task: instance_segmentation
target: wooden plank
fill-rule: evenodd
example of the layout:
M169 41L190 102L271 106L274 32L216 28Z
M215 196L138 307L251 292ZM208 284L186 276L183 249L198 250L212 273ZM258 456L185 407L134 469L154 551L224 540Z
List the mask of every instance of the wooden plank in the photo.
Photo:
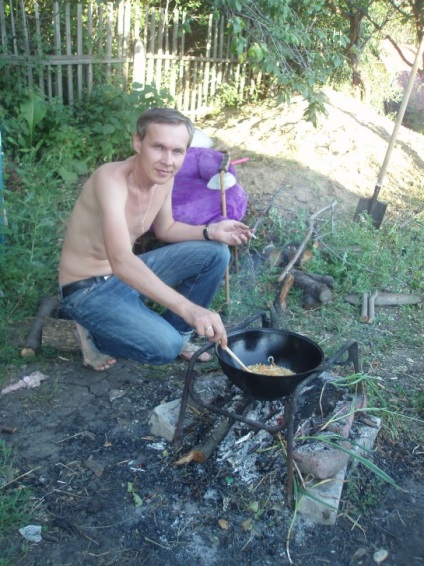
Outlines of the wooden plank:
M132 60L132 56L119 58L113 57L108 58L106 57L93 57L89 55L84 55L80 56L76 55L69 57L65 54L58 55L46 56L39 60L33 57L31 59L32 61L41 63L52 66L63 66L70 63L75 65L80 64L87 65L91 63L95 64L106 63L118 65ZM23 55L15 57L16 56L1 56L2 61L15 65L27 65L27 58Z
M54 15L53 13L54 29L54 38L55 52L56 56L61 56L61 36L60 19L60 15L59 2L54 2L53 5ZM63 98L62 71L62 69L59 64L56 68L55 79L55 95L60 98Z
M158 9L158 41L157 45L156 52L158 56L156 67L156 73L155 83L157 88L160 89L162 85L162 58L164 54L163 44L164 38L164 16L163 9Z
M125 86L129 85L128 84L129 76L129 61L128 57L129 51L129 42L131 27L131 1L127 0L124 5L123 24L123 37L122 54L125 58L122 68L123 77Z
M22 21L23 37L23 41L24 45L25 55L28 61L27 69L28 83L31 90L33 89L33 78L32 67L30 61L30 46L28 30L27 23L27 19L23 0L20 1Z
M224 35L224 20L222 17L220 20L219 31L218 54L218 58L222 61L223 57ZM219 85L221 85L223 81L223 63L221 62L217 64L217 81Z
M36 53L38 59L40 59L43 54L41 36L40 17L39 10L39 6L37 2L35 2L34 5L35 24L36 32L36 42L37 46ZM39 88L41 93L45 96L44 73L44 65L40 65L39 78Z
M218 45L218 20L215 20L213 39L213 45L212 49L213 55L213 59L217 59ZM210 82L210 92L212 96L215 94L216 90L217 73L216 72L216 67L215 63L212 67Z
M120 1L118 7L118 11L117 24L116 35L115 39L117 39L117 53L120 58L123 53L123 45L124 23L124 2Z
M131 62L132 58L131 53L127 56L117 57L111 57L91 55L73 55L62 54L58 55L45 55L40 58L31 55L30 61L34 63L40 62L42 64L55 66L60 65L62 66L70 63L75 65L80 64L98 64L105 63L118 64L126 62ZM163 62L166 59L178 62L204 62L208 61L216 64L220 63L235 64L235 60L231 59L216 59L212 58L206 59L201 56L176 56L164 54L161 58ZM24 55L1 55L1 60L13 65L25 65L29 59ZM152 55L146 54L146 58L155 60L160 58L156 55Z
M93 88L93 66L92 62L93 54L93 7L92 3L89 3L87 11L87 36L88 54L90 58L90 62L87 67L87 90L89 95L91 95Z
M186 76L186 62L181 58L184 53L185 41L185 29L184 25L187 17L186 12L183 11L181 15L181 25L180 42L179 51L180 57L178 90L177 93L178 108L182 109L186 108L186 99L185 95L187 82L188 78Z
M191 95L190 106L190 114L194 119L196 108L196 100L197 96L196 87L198 83L198 62L194 62L191 66L193 74L192 81Z
M4 1L0 0L0 21L1 37L2 49L4 54L8 53L8 46L6 28L6 18L4 8Z
M164 15L164 29L165 51L165 55L170 55L170 50L169 37L170 33L169 24L169 14L168 10L165 10ZM171 64L171 60L167 58L164 58L165 65L164 66L163 80L168 84Z
M97 37L97 52L103 54L104 50L104 43L103 39L104 27L104 7L101 3L98 7L98 14Z
M72 46L71 23L71 11L69 1L65 5L65 31L66 53L70 59L72 55ZM73 106L74 102L73 81L73 70L72 65L70 62L67 67L67 91L68 101L69 105Z
M179 17L179 12L177 8L173 12L172 42L171 53L169 54L177 58L178 54L178 39ZM169 82L169 86L168 86L171 96L175 98L176 94L176 81L178 68L176 63L171 65L171 70Z
M106 23L106 55L107 59L112 59L112 35L113 11L113 3L109 2L107 6ZM111 73L111 64L107 62L106 67L106 79L108 83L110 81Z
M13 54L18 55L17 41L14 13L13 2L14 1L10 0L10 17L12 32L12 36Z
M203 113L208 104L208 95L207 91L205 92L205 80L199 81L197 111L195 118L199 118ZM206 64L203 61L202 66L203 77L206 73L205 68Z
M135 43L134 51L133 66L133 83L144 85L145 67L146 55L143 42L137 39Z
M149 41L149 46L146 57L148 60L147 71L146 84L153 84L154 72L154 59L153 57L155 49L156 20L155 16L156 12L155 9L152 9L150 15L150 28L147 32L150 34Z
M204 100L207 104L209 89L210 73L210 69L211 65L210 61L206 61L204 66L203 79L203 90ZM212 42L213 18L213 15L209 14L207 33L205 54L206 58L209 58L211 54ZM200 104L202 103L200 100Z
M184 83L183 106L183 110L184 114L189 112L190 104L190 86L191 88L190 79L190 63L191 62L187 61L184 64Z
M82 6L79 2L77 5L77 52L78 56L83 56L83 25L82 10ZM77 65L77 71L76 75L77 79L77 94L79 103L82 99L82 94L84 85L83 82L83 68L80 62Z
M145 83L145 67L146 57L144 44L140 37L140 20L141 18L140 7L137 3L135 6L134 31L134 47L133 70L133 77L132 82L137 84L144 85Z

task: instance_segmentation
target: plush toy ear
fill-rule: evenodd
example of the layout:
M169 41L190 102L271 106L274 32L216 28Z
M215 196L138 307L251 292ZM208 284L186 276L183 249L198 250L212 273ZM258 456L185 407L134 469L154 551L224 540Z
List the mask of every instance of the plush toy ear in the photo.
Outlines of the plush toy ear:
M213 142L211 138L204 132L201 130L197 128L195 128L193 139L191 144L191 148L192 147L211 148L213 146Z

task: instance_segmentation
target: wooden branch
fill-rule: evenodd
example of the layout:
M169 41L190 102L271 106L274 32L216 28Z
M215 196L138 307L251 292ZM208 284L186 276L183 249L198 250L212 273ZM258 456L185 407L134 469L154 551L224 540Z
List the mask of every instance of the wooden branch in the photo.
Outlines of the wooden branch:
M378 291L374 291L370 296L368 302L368 323L373 323L375 318L375 302L378 296Z
M281 192L283 191L285 187L283 186L278 189L276 193L272 197L270 201L261 215L256 222L253 228L252 227L252 232L255 233L257 229L263 221L265 217L269 211L272 205Z
M287 265L280 276L278 280L279 282L283 281L288 272L289 272L301 255L313 233L315 221L321 214L330 209L334 209L336 202L335 200L333 203L322 208L312 215L310 217L308 220L308 228L303 239L296 252L291 260Z
M50 316L57 305L59 301L54 297L45 297L42 301L39 308L33 323L33 325L21 351L21 357L30 357L35 355L41 348L42 334L43 325L46 317Z
M295 280L294 276L290 273L288 273L285 278L280 290L279 299L281 307L285 311L287 307L286 302L287 296L295 281Z
M368 323L369 319L368 308L369 299L369 295L366 291L362 296L362 302L361 311L360 322L363 323Z
M271 324L271 328L284 328L286 319L285 312L282 308L278 294L274 300L267 303L267 307L270 313Z
M423 303L424 301L424 296L422 295L395 293L379 293L378 297L375 300L375 306L392 306L407 305ZM358 306L362 304L362 295L350 294L345 296L345 301L353 305Z
M213 426L208 432L204 438L199 444L178 460L173 464L176 466L187 464L191 462L204 463L212 454L226 436L234 423L234 419L222 415L218 417ZM234 412L237 414L242 414L251 403L251 400L243 397L234 408Z

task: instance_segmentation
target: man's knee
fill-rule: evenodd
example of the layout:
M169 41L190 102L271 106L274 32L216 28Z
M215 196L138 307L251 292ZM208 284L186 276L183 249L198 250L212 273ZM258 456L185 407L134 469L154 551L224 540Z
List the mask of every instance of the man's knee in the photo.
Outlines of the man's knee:
M179 355L183 344L183 340L180 334L176 333L175 337L171 338L169 337L162 339L158 336L153 347L151 345L148 352L144 351L144 355L147 359L146 361L154 365L164 365L173 362Z

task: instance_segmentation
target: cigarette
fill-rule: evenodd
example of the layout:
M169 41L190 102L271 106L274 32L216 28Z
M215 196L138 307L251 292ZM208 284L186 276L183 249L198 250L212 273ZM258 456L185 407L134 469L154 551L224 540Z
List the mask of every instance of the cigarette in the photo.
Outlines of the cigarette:
M257 238L253 232L251 236L251 237L256 240Z

